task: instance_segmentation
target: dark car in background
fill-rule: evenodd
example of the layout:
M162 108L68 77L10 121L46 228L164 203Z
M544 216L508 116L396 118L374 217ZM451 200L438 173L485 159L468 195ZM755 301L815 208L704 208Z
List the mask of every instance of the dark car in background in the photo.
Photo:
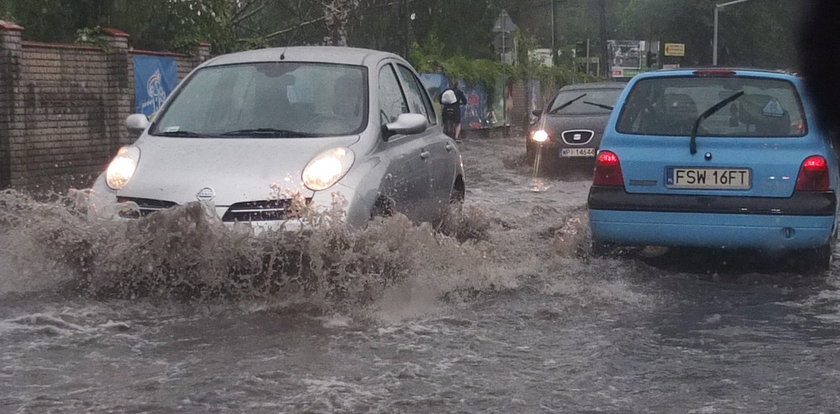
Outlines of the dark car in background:
M560 89L543 109L534 111L534 115L538 117L533 125L526 141L526 152L528 161L533 162L539 152L541 164L555 166L565 170L569 168L592 167L604 129L616 102L626 83L612 82L596 82L590 83L568 85Z

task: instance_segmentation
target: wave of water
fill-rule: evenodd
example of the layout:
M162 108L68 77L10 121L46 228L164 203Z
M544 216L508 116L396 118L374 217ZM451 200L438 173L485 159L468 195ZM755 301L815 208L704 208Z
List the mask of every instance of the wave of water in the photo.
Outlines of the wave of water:
M291 231L266 231L256 234L249 230L224 226L207 204L191 203L134 220L110 220L91 213L92 205L89 193L75 190L48 202L37 201L25 194L10 190L0 193L0 248L4 253L0 262L4 277L0 282L0 293L27 292L60 288L88 296L115 298L156 297L196 300L227 298L305 298L310 301L365 304L382 297L391 286L408 283L416 289L425 289L436 295L463 289L484 289L492 273L485 265L486 252L475 246L485 238L489 222L482 210L471 208L455 211L436 230L427 224L416 225L402 215L370 222L364 229L355 229L333 220L319 220L310 228Z

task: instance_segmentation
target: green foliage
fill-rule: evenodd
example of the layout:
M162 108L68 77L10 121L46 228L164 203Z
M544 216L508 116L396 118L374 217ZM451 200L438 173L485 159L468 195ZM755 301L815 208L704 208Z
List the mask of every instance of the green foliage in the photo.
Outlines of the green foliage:
M101 47L104 49L108 49L108 45L106 41L102 38L103 30L100 26L93 27L87 27L76 30L76 35L75 42L81 44L87 44Z
M430 73L441 73L452 79L463 79L470 83L477 83L491 89L497 80L502 79L506 84L519 80L538 80L560 86L571 83L595 81L596 77L576 72L572 66L545 66L536 61L528 59L520 60L521 64L513 65L508 65L498 61L487 59L472 59L461 56L447 56L442 42L432 35L429 40L423 44L415 43L411 49L410 60L412 64L419 72ZM528 50L532 50L537 43L533 40L527 40L519 45L520 50L524 49L523 56L528 57Z
M447 56L444 45L436 36L431 36L427 42L413 44L409 58L412 64L419 72L432 73L442 73L452 79L462 79L472 83L478 83L486 86L493 85L498 78L509 79L511 72L510 67L499 62L487 59L470 59L463 56Z
M686 44L686 57L664 63L678 63L684 66L711 64L712 25L714 6L722 0L418 0L341 0L346 16L337 18L330 8L335 1L257 0L0 0L0 18L21 24L25 40L68 43L78 40L89 28L114 27L129 33L132 46L143 49L189 52L200 42L211 42L214 54L258 47L323 44L328 37L334 38L339 25L348 45L408 54L421 67L420 59L434 58L436 67L476 79L487 79L489 72L512 78L517 72L533 70L541 76L564 77L563 69L552 69L553 74L543 75L544 69L532 69L525 53L536 47L562 47L589 39L597 57L603 53L606 40L653 40ZM797 29L801 8L810 3L799 0L754 0L726 7L720 14L719 59L722 65L780 68L795 65ZM493 24L504 9L520 29L520 61L526 68L506 68L496 64L492 45L494 39ZM560 55L561 67L572 68L565 55ZM479 63L452 60L456 55ZM338 25L327 22L344 22Z

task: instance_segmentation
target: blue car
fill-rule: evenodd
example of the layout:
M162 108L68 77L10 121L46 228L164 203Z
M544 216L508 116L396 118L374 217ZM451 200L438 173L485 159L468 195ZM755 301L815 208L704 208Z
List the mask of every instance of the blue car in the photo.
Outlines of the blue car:
M609 121L596 158L593 182L588 197L589 219L594 253L614 245L700 247L720 249L752 249L768 252L784 252L822 268L828 267L837 223L838 160L828 134L815 121L814 108L807 96L801 79L785 73L755 70L701 69L650 72L633 78L620 97Z

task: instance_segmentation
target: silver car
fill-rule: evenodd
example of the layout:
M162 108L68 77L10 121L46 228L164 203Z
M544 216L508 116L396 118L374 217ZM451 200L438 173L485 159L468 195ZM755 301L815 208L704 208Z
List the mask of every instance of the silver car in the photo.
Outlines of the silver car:
M418 222L442 220L451 202L463 201L465 186L462 158L453 140L444 135L428 94L410 64L394 54L371 50L335 47L290 47L249 51L216 57L197 67L179 86L151 122L142 114L130 115L125 125L141 134L133 145L122 148L94 185L95 193L135 207L122 214L140 216L176 205L198 201L210 202L225 223L247 222L255 226L273 228L294 217L293 200L301 200L314 211L339 208L348 224L362 226L374 216L399 212Z

